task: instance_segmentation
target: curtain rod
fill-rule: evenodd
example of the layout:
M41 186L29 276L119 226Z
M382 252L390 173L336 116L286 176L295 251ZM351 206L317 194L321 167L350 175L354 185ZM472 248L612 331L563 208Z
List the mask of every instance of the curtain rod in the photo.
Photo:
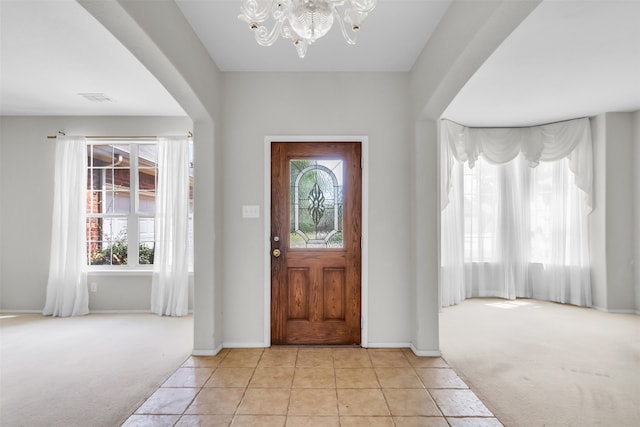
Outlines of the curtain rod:
M447 118L441 118L441 120L446 120L460 126L472 129L515 129L536 127L550 125L577 120L588 119L591 117L581 117L556 121L552 122L531 125L521 126L468 126Z
M146 139L155 139L159 136L125 136L119 135L117 136L83 136L87 139L108 140L125 140ZM46 139L56 139L58 135L49 135ZM192 138L193 136L192 132L188 130L187 135L188 138ZM58 134L65 136L66 134L59 130Z

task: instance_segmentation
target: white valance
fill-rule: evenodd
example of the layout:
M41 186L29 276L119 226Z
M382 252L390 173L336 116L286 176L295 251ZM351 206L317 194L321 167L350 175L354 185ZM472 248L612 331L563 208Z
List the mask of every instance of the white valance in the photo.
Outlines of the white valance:
M572 120L537 126L517 128L475 128L463 126L448 120L441 120L442 163L441 168L441 210L448 205L451 186L451 169L454 159L462 163L468 162L471 169L480 155L488 161L495 164L506 163L514 159L521 152L531 167L537 166L540 161L551 161L569 157L571 171L575 177L575 185L585 193L588 210L592 211L593 203L592 185L593 175L592 145L589 118Z

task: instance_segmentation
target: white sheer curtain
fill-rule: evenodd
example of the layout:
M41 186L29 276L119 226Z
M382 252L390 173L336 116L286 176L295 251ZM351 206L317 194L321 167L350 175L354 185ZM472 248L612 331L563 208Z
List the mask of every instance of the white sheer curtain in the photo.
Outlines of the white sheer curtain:
M461 181L463 177L462 172L463 164L456 162L452 165L451 174L451 180L452 192L448 206L442 211L441 220L441 239L442 243L441 252L441 293L441 306L449 306L457 304L464 300L467 294L464 277L464 219L462 185Z
M87 173L87 154L85 137L57 137L55 155L54 196L52 222L52 232L49 273L46 292L46 300L42 315L62 316L62 317L83 315L89 313L86 265L86 195Z
M532 295L535 299L547 300L583 306L591 306L590 266L588 247L588 209L584 201L582 193L573 182L573 177L569 169L569 159L564 159L546 164L532 170L534 188L532 193L540 198L548 197L548 201L537 200L537 217L534 222L536 228L532 230L532 238L540 243L535 246L538 251L532 261L529 273L529 279ZM552 191L547 191L544 187L548 186L548 182L552 183Z
M533 127L513 128L469 128L447 120L441 120L442 159L441 164L441 209L445 208L449 202L449 193L451 189L451 167L456 160L463 163L467 162L472 169L481 154L491 164L500 164L509 162L521 153L532 168L537 166L540 161L550 161L568 158L570 162L570 168L575 176L575 185L583 191L588 210L592 208L593 192L592 188L593 172L592 145L589 119L583 118Z
M585 119L540 127L511 129L472 129L448 122L443 122L443 175L442 248L441 305L446 306L456 304L468 297L500 297L504 298L529 297L586 306L591 306L590 279L587 234L587 218L591 204L592 157L589 122Z
M184 137L158 138L158 171L155 224L155 248L151 298L151 311L160 315L183 316L188 314L188 265L189 259L188 246L189 184L189 141Z

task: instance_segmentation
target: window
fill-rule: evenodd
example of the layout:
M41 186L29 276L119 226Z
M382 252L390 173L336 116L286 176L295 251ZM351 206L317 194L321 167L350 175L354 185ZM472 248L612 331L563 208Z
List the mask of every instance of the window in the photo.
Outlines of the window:
M558 228L565 229L568 221L562 219L567 215L573 214L579 204L580 193L573 183L573 176L570 172L568 160L564 159L552 162L542 162L534 168L530 168L523 158L519 157L508 163L495 165L481 158L478 159L474 168L464 165L463 177L464 235L464 262L500 262L500 255L515 250L512 244L513 235L517 235L519 239L524 238L527 243L528 262L550 264L558 262L554 255L559 249L553 245L567 245L564 238L555 237Z
M290 222L290 248L343 248L343 194L343 160L316 160L294 159L290 161Z
M588 241L588 215L591 209L592 150L588 118L527 128L467 128L445 120L442 124L443 160L447 161L442 170L443 196L444 207L441 216L441 305L452 305L471 297L532 298L587 306L591 305L589 246Z
M142 267L153 264L155 241L155 208L157 177L157 143L153 142L122 142L97 141L88 143L87 212L86 240L87 244L88 266L122 266L130 268ZM193 190L193 174L190 170L190 192L189 240L192 247Z
M466 162L464 166L463 190L464 196L464 258L466 262L482 260L487 261L494 259L496 247L496 228L497 206L498 166L489 164L479 158L474 168L470 168Z
M556 176L564 170L568 170L568 160L564 159L563 160L554 162L541 162L535 169L531 170L532 177L531 188L531 204L530 208L531 218L531 249L530 258L531 262L546 264L551 263L552 243L552 225L554 224L552 212L552 205L555 197L554 187L558 190L569 187L569 174L562 174L568 176Z

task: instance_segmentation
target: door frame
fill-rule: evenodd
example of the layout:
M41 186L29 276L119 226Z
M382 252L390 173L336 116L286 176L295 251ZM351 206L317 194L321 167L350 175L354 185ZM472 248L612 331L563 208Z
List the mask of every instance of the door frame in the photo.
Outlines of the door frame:
M369 157L368 136L265 136L264 143L264 167L265 171L264 182L264 227L263 246L264 278L264 342L267 347L271 346L271 205L271 146L273 142L319 142L360 142L362 159L362 187L361 232L362 241L361 260L361 347L368 347L368 206L368 165Z

